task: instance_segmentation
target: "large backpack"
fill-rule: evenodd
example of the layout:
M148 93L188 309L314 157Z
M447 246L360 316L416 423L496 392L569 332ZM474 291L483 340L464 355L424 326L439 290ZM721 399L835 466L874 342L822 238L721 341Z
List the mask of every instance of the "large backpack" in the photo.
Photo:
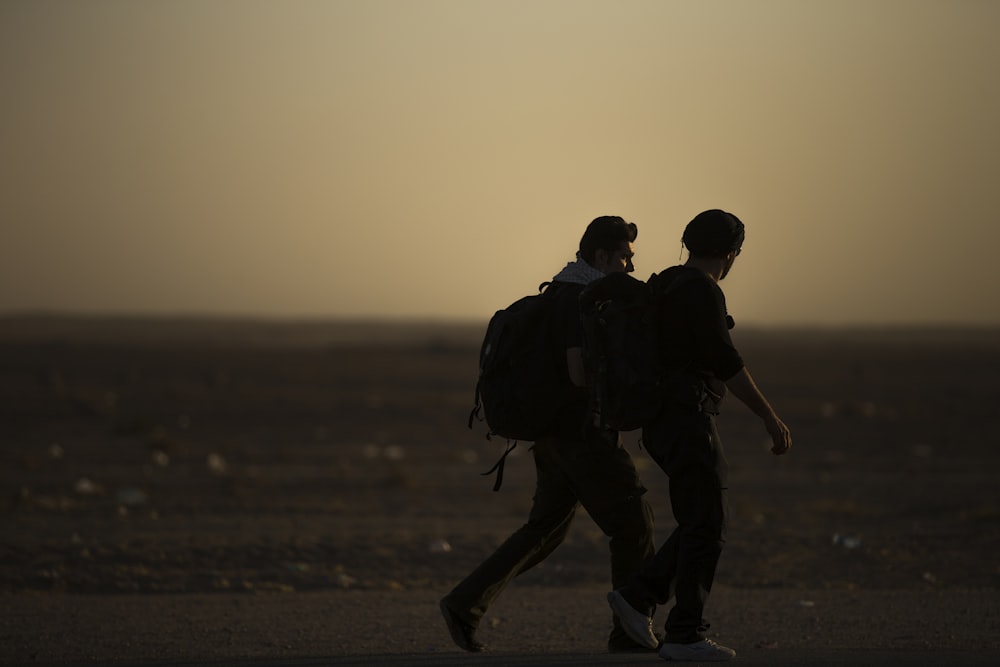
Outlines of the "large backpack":
M579 296L581 318L584 332L583 347L584 362L590 381L591 401L602 426L622 431L634 430L648 425L667 404L696 407L702 403L704 389L701 381L688 373L686 367L667 370L661 355L657 312L665 296L678 286L691 280L691 272L679 273L669 270L653 275L645 282L624 273L610 274L588 285Z
M504 460L519 441L533 441L552 433L560 398L566 394L567 379L565 370L554 356L550 333L557 286L544 282L539 288L540 293L524 297L496 312L489 322L480 351L478 379L468 425L472 429L474 420L485 418L488 428L487 439L495 435L508 439L507 450L494 467L482 475L498 472L494 490L498 490L502 481Z
M638 429L650 422L662 408L660 359L659 360L655 303L656 294L650 284L655 274L646 283L626 273L612 273L588 285L580 294L580 310L583 327L583 355L591 386L591 399L603 427L624 431Z

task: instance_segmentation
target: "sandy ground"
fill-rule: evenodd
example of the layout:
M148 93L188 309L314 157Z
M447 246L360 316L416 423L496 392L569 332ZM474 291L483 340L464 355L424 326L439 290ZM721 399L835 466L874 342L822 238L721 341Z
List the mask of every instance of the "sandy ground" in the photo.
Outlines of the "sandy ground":
M491 653L473 657L452 646L438 614L436 601L523 521L530 502L534 472L525 446L515 451L499 494L478 473L490 467L501 446L466 428L481 327L296 323L7 319L0 329L0 664L557 664L635 664L657 661L654 655L608 656L603 647L610 618L604 599L608 576L606 539L582 510L567 540L546 563L518 579L490 612L480 632ZM796 448L784 459L767 455L764 433L746 409L730 401L719 424L731 464L732 527L709 608L713 636L738 650L740 664L995 664L1000 658L998 435L995 380L1000 370L1000 331L740 331L733 332L756 376L793 430ZM628 442L650 492L661 540L672 527L663 477L630 436Z

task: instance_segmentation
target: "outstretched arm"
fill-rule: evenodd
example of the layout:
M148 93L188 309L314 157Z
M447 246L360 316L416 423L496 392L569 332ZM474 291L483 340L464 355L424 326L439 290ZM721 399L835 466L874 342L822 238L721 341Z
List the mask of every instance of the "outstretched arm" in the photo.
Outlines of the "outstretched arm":
M776 455L785 454L792 445L790 431L777 415L763 394L757 386L748 370L744 367L734 376L726 381L727 388L753 412L764 421L766 428L772 439L772 453Z

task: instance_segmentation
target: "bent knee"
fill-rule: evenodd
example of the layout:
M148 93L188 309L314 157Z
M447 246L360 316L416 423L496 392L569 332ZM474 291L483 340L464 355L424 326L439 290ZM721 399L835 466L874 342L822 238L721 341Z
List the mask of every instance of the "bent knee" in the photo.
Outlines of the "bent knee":
M616 506L607 525L600 525L602 529L609 537L639 542L651 540L653 535L653 514L651 506L641 494L629 497Z

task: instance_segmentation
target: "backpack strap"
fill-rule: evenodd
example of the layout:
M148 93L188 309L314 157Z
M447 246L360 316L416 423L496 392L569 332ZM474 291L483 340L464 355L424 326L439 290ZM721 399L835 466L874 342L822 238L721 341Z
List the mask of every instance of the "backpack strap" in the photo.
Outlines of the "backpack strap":
M507 457L517 445L517 440L512 441L508 441L508 445L505 451L497 462L487 471L479 474L483 476L488 476L496 470L496 480L493 487L493 491L496 492L501 488L505 463Z
M482 408L482 404L480 396L480 382L477 381L474 391L474 405L470 413L467 424L469 429L473 429L473 422L477 420L479 421L483 421L483 417L481 414Z

